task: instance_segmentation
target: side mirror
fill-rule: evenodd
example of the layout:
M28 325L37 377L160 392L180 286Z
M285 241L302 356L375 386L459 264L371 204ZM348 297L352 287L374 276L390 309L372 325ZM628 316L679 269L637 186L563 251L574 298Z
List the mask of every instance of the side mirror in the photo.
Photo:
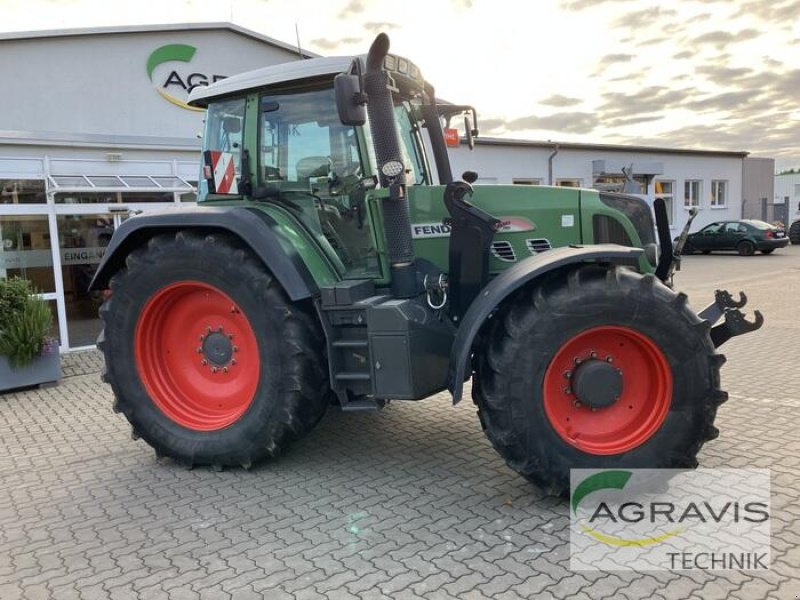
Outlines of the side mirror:
M464 121L465 135L468 146L470 150L474 149L475 144L473 132L473 126L469 116L465 116Z
M340 73L334 79L334 83L336 102L339 118L342 124L350 126L360 126L365 124L367 115L366 108L366 97L361 88L361 80L359 75L354 74Z

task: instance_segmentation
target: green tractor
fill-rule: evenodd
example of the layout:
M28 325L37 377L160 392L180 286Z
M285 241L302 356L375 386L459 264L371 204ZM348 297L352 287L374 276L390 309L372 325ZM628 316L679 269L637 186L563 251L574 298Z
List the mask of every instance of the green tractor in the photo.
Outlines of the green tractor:
M475 172L453 180L442 123L457 114L475 114L471 106L437 105L434 90L411 61L389 53L389 39L381 33L365 57L319 58L248 72L193 91L189 104L207 108L198 208L133 216L116 231L91 286L107 295L100 312L105 326L97 344L105 356L107 380L116 396L115 407L158 454L189 465L249 466L278 454L313 428L331 403L346 411L377 410L391 400L419 400L448 389L458 404L467 379L486 435L511 468L553 494L567 490L570 467L693 468L702 444L716 436L715 414L726 395L719 387L719 370L725 359L714 349L730 337L757 327L744 320L736 302L724 292L698 316L670 286L675 258L663 205L655 204L658 241L651 206L636 197L572 188L473 185ZM466 116L468 138L475 124ZM431 148L437 182L426 149Z

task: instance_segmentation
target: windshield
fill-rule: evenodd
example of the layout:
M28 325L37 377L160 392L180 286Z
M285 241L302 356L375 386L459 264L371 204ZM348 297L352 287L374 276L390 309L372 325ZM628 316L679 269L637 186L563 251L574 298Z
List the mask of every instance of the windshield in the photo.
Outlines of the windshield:
M347 278L379 275L379 263L365 207L365 192L360 184L364 172L356 129L339 122L333 88L316 91L265 95L261 98L259 132L259 182L295 213L307 228L322 241L328 244L339 260L339 268Z
M408 185L429 183L427 171L424 159L424 154L418 122L414 115L413 107L409 101L396 99L395 114L401 145L402 158L407 170L406 182Z

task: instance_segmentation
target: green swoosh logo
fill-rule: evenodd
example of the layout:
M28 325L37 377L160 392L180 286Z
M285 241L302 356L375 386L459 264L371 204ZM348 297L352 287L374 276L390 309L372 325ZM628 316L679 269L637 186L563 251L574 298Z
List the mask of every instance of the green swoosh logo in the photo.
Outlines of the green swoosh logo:
M581 482L575 489L572 495L571 505L574 513L577 514L577 507L584 498L593 492L604 489L623 489L632 475L630 471L607 471L595 474L590 476Z
M158 48L151 53L147 61L147 73L152 82L152 74L155 68L163 63L172 61L189 62L193 57L197 49L191 45L181 44L170 44Z

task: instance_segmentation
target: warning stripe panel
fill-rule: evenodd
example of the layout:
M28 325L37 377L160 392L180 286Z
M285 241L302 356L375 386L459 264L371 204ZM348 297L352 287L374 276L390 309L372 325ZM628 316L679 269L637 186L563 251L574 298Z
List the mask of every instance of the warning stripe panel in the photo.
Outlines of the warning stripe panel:
M213 174L214 186L217 194L238 194L238 185L235 173L235 169L233 153L216 151L210 151Z

